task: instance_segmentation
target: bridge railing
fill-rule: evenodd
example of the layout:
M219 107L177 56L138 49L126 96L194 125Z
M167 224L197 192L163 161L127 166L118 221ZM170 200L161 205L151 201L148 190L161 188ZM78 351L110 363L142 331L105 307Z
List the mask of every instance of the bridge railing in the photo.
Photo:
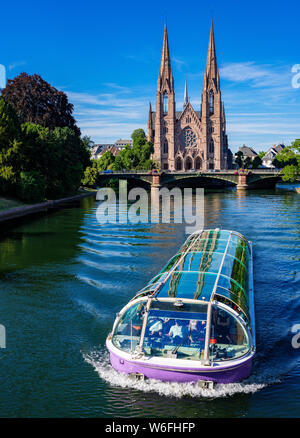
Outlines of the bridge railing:
M213 169L205 170L164 170L156 172L145 170L139 170L136 169L132 170L124 170L108 172L106 171L102 171L101 174L106 175L118 175L122 174L127 175L135 174L137 175L141 174L144 175L167 174L178 174L191 175L195 174L199 175L203 174L207 175L208 174L237 174L238 170L234 169L222 170ZM257 174L264 174L264 173L277 175L281 174L281 169L274 169L267 168L263 169L245 169L246 172Z

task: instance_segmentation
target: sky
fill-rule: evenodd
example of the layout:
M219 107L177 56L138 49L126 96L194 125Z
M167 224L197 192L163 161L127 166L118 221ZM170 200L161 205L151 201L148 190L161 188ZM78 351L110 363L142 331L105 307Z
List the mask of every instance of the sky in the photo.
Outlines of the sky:
M266 150L274 144L282 143L289 144L296 138L300 138L300 74L300 41L299 26L300 4L299 0L274 1L252 0L248 2L237 0L186 1L125 1L65 0L45 2L15 0L0 4L1 25L0 30L0 64L5 66L7 79L11 79L24 71L30 74L36 73L52 85L66 93L74 107L74 115L83 135L89 135L95 143L114 143L118 138L128 139L135 128L147 129L149 101L155 109L156 87L162 47L164 20L167 19L170 52L175 86L176 110L182 110L185 77L187 79L190 99L195 111L200 109L203 76L206 60L211 20L213 17L218 66L220 70L222 96L225 106L229 145L234 153L243 143L258 150Z

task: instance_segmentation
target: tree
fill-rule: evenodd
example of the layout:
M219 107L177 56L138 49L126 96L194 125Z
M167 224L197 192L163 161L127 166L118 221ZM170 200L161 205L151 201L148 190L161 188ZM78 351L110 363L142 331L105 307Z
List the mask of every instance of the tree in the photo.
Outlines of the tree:
M83 186L91 187L95 187L95 186L97 182L98 175L98 171L97 167L93 166L91 167L87 167L84 173L84 178L83 176L82 182Z
M243 168L244 163L244 159L242 158L244 158L243 153L242 151L238 151L235 155L235 166L238 168Z
M78 189L86 167L90 165L89 151L84 146L81 140L72 129L66 127L62 128L58 127L53 130L31 123L24 123L22 127L23 144L20 152L21 160L20 170L25 173L35 171L39 173L43 178L45 182L45 193L48 198L54 198L68 194L72 194Z
M87 149L91 149L94 145L95 144L94 141L92 141L90 136L85 135L85 136L82 137L82 141L84 145Z
M300 174L300 139L296 139L292 145L288 146L281 151L276 157L273 162L276 167L282 168L283 177L281 178L285 181L294 182Z
M95 160L98 170L99 171L107 170L108 169L112 169L115 161L115 157L112 153L111 151L106 151L99 159Z
M3 193L8 193L13 194L16 189L18 174L18 169L20 165L20 159L21 133L21 129L18 117L13 107L2 98L0 98L0 188Z
M80 130L76 125L73 115L73 105L68 102L67 95L63 92L56 89L36 74L32 75L26 73L22 73L14 79L8 81L6 86L2 91L2 95L8 103L12 105L16 111L20 119L21 123L28 122L32 122L51 129L58 127L67 127L73 130L79 138Z
M261 166L262 162L262 160L260 156L259 157L259 153L253 160L251 166L252 169L256 169L260 167L258 166Z
M266 154L266 152L264 151L259 151L258 156L262 159Z

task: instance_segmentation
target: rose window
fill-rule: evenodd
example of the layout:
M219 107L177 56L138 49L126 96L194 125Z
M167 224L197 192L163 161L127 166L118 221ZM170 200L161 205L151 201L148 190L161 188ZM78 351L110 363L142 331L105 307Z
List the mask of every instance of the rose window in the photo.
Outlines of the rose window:
M183 130L180 140L181 148L194 147L195 147L197 143L197 139L196 135L191 128L187 128Z

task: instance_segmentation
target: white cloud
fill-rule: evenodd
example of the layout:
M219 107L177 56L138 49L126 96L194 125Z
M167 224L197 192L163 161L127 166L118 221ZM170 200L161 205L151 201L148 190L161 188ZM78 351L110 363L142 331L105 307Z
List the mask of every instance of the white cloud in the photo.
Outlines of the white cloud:
M25 61L18 61L14 62L8 66L8 70L10 70L10 71L16 68L17 67L19 67L27 64L27 62Z

